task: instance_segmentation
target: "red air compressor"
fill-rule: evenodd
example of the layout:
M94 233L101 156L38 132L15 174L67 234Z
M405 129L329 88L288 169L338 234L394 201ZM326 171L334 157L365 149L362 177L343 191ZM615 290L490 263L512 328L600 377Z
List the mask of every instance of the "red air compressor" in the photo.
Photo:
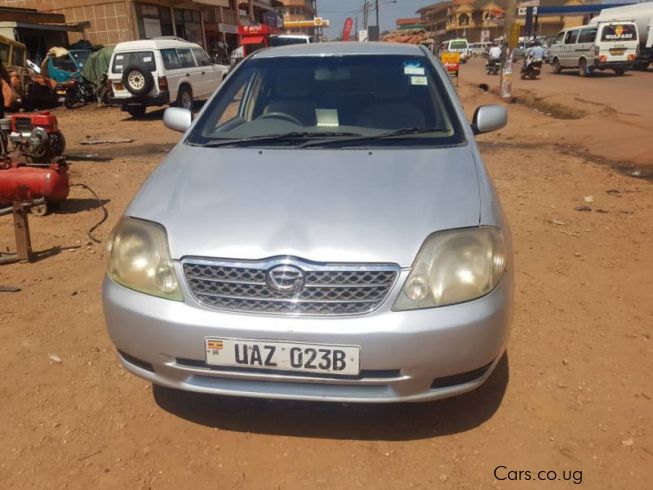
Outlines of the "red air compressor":
M41 198L45 198L45 204L31 208L31 213L38 215L43 215L57 207L67 199L70 187L68 173L68 165L62 160L52 163L47 167L37 167L14 162L4 165L0 162L0 205L10 205L14 202L25 202Z
M31 213L42 216L65 201L69 193L68 165L62 156L65 146L63 135L59 129L56 116L47 112L35 112L37 113L15 114L8 118L0 120L1 143L0 154L0 205L10 205L15 202L27 202L43 198L46 204L32 207ZM20 162L8 156L11 142L11 149L15 150L30 163Z

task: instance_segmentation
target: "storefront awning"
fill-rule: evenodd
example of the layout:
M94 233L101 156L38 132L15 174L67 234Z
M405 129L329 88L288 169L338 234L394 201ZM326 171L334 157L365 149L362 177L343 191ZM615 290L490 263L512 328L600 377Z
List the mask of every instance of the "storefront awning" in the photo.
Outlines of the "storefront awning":
M258 44L264 44L265 42L265 36L242 36L241 40L241 44L243 45Z

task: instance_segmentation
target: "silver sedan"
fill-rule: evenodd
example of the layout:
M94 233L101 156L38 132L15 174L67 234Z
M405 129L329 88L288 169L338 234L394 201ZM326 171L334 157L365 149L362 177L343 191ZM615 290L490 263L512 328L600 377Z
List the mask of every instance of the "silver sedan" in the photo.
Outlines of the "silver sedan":
M423 47L378 43L320 43L257 51L235 69L193 122L190 111L171 107L163 118L168 127L184 132L184 137L140 190L111 235L103 294L106 323L122 364L132 373L160 385L194 392L269 398L361 402L425 401L457 395L478 388L491 374L506 349L512 312L513 268L510 232L473 137L506 124L506 110L497 106L479 107L470 125L447 74L437 59Z

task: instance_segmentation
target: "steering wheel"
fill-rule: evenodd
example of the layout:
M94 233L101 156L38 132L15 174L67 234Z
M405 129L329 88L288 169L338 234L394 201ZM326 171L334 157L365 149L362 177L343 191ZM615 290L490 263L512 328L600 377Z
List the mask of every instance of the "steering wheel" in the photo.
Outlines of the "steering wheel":
M264 119L268 118L281 119L291 122L299 126L303 126L303 123L293 116L289 114L280 112L271 112L263 114L256 119Z

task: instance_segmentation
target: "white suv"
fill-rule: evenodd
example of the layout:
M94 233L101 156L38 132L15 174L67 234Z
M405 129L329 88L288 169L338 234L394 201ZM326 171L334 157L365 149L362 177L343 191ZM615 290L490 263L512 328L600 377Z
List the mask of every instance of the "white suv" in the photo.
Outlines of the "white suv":
M140 117L144 115L147 107L169 104L191 109L194 99L208 98L217 89L229 70L228 66L215 64L204 50L199 45L176 38L156 38L158 39L133 41L119 43L113 51L108 74L114 93L112 102L121 105L122 109L134 117Z

